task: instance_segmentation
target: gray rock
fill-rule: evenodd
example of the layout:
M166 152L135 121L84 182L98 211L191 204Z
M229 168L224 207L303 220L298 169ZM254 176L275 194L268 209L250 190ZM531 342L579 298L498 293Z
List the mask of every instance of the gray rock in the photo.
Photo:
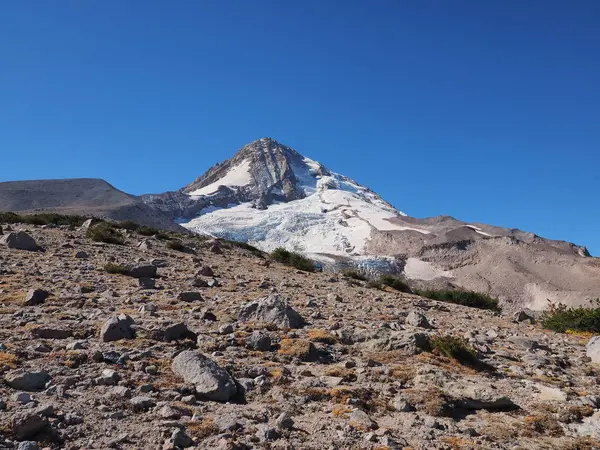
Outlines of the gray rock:
M237 319L241 322L253 321L274 324L280 328L291 328L289 329L302 328L305 324L304 319L284 300L277 294L272 295L244 305L240 309Z
M416 327L429 329L432 328L426 316L420 313L415 311L411 311L405 319L405 323L411 326Z
M363 430L372 430L378 428L377 424L362 410L356 409L350 414L349 419L349 424L355 428Z
M51 295L48 291L41 289L33 289L28 291L24 298L24 304L27 306L34 306L39 305L44 303L44 301Z
M55 328L39 327L40 328L35 328L30 332L39 338L44 339L66 339L72 336L72 331L67 329L59 329Z
M14 396L14 400L19 403L24 404L25 404L29 403L33 401L30 395L30 394L23 392L19 392Z
M200 292L181 292L177 297L177 299L181 301L188 302L203 301L203 298Z
M262 351L266 351L270 350L272 345L270 336L266 333L260 330L256 330L251 333L251 335L247 337L246 341L246 345L250 348L254 350Z
M155 289L156 287L156 283L155 279L147 277L140 277L142 278L138 278L138 281L140 288L145 289Z
M146 411L155 405L155 401L151 397L143 396L138 396L131 398L130 403L136 411Z
M103 342L108 342L117 341L123 339L135 339L135 332L132 326L134 322L130 316L122 314L117 317L113 317L104 323L100 331L100 337Z
M153 334L153 336L156 340L167 341L165 342L177 341L186 339L190 339L196 342L197 334L190 330L185 323L181 322L167 326L162 330L158 331Z
M11 421L12 431L15 437L19 440L24 440L34 436L48 426L48 419L35 413L26 412L24 413L18 413L14 415Z
M279 415L275 421L276 426L281 429L284 430L292 430L294 427L294 422L290 414L286 412L284 412Z
M35 251L40 250L35 240L28 234L22 231L17 232L11 232L5 235L0 238L0 243L11 249L14 249L30 251Z
M280 433L274 428L270 427L267 425L258 425L256 435L261 442L265 442L274 441L281 437Z
M600 336L593 336L588 342L586 346L586 355L590 358L593 363L600 363Z
M50 379L50 375L44 371L26 371L22 369L18 369L6 374L5 381L8 386L14 389L26 391L37 391L42 390Z
M214 276L214 272L212 268L209 266L204 265L198 272L198 274L204 276L208 277L212 277Z
M88 219L81 225L80 230L81 231L85 232L92 226L93 222L93 219Z
M36 442L34 441L23 441L18 444L17 449L18 450L39 450L39 448Z
M170 443L177 448L185 448L194 446L194 441L188 436L184 430L180 429L175 429L172 434L170 439Z
M127 274L131 277L138 278L156 278L157 274L157 266L150 264L137 264L130 269Z
M79 259L85 259L89 258L89 254L84 251L77 251L74 256Z
M234 332L234 328L232 324L226 324L219 327L218 332L218 333L222 335L226 335Z
M400 412L409 412L413 410L413 408L407 400L406 398L400 395L397 395L391 400L390 405L395 411Z
M181 353L174 358L172 365L173 372L183 378L186 383L194 384L197 393L210 400L226 402L236 395L237 391L236 384L228 372L211 359L199 353L187 350Z

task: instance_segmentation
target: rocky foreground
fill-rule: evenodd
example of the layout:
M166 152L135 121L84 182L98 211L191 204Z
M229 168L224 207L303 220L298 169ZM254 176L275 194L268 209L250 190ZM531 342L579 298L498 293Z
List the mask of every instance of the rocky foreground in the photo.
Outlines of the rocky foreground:
M600 449L600 391L596 355L585 348L590 336L559 334L540 329L526 314L503 316L497 313L428 300L409 294L367 288L363 282L323 273L305 273L267 260L254 251L224 242L187 238L184 249L159 239L126 234L125 246L99 243L86 239L84 230L18 225L3 229L0 250L0 448L133 449L355 449ZM478 353L466 362L444 356L432 344L438 336L462 337Z

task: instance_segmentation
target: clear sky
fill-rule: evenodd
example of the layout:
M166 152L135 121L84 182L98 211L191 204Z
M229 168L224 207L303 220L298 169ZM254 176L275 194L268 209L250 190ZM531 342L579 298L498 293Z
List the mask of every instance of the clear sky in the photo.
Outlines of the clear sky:
M465 220L519 228L547 237L568 240L588 246L593 255L600 255L600 1L506 0L375 0L371 1L163 0L81 0L42 1L20 0L0 3L0 180L100 176L126 192L138 194L178 189L255 138L269 136L369 187L409 215L421 217L445 214Z

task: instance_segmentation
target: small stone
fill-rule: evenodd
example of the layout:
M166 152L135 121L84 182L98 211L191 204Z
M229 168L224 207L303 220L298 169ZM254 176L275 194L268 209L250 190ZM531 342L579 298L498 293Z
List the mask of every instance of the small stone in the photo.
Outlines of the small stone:
M89 258L89 254L84 251L77 251L75 254L75 258L81 259L85 259Z
M28 393L22 392L17 392L19 393L15 394L14 401L19 402L17 403L25 404L29 403L33 401L31 397Z
M266 333L260 330L254 330L251 334L246 340L246 345L250 348L254 350L261 351L266 351L270 350L272 345L270 336Z
M102 327L100 333L101 340L104 342L108 342L117 341L123 339L135 339L135 332L132 328L134 321L129 315L122 314L117 317L113 317L106 321Z
M155 405L155 401L150 397L142 396L133 397L130 401L130 403L136 411L146 411Z
M142 278L138 278L138 283L140 288L143 289L148 289L148 290L157 288L156 287L156 283L155 279L147 277L140 277Z
M226 335L234 332L234 328L232 324L224 324L226 325L222 325L218 330L218 333L222 335Z
M426 316L420 313L415 311L411 311L405 319L405 323L414 327L424 328L428 329L432 328Z

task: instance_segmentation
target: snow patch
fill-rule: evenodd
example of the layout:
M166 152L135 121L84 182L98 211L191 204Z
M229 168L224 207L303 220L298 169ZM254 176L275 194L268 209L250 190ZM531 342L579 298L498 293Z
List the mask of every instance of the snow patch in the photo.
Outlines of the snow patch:
M237 166L229 170L226 175L217 181L211 184L198 189L188 194L193 197L197 196L208 195L215 193L220 186L236 187L248 185L252 181L252 177L250 173L250 161L245 160Z
M444 271L427 262L412 257L407 259L404 269L404 273L407 278L428 281L432 280L439 277L453 277L452 272L448 271Z

